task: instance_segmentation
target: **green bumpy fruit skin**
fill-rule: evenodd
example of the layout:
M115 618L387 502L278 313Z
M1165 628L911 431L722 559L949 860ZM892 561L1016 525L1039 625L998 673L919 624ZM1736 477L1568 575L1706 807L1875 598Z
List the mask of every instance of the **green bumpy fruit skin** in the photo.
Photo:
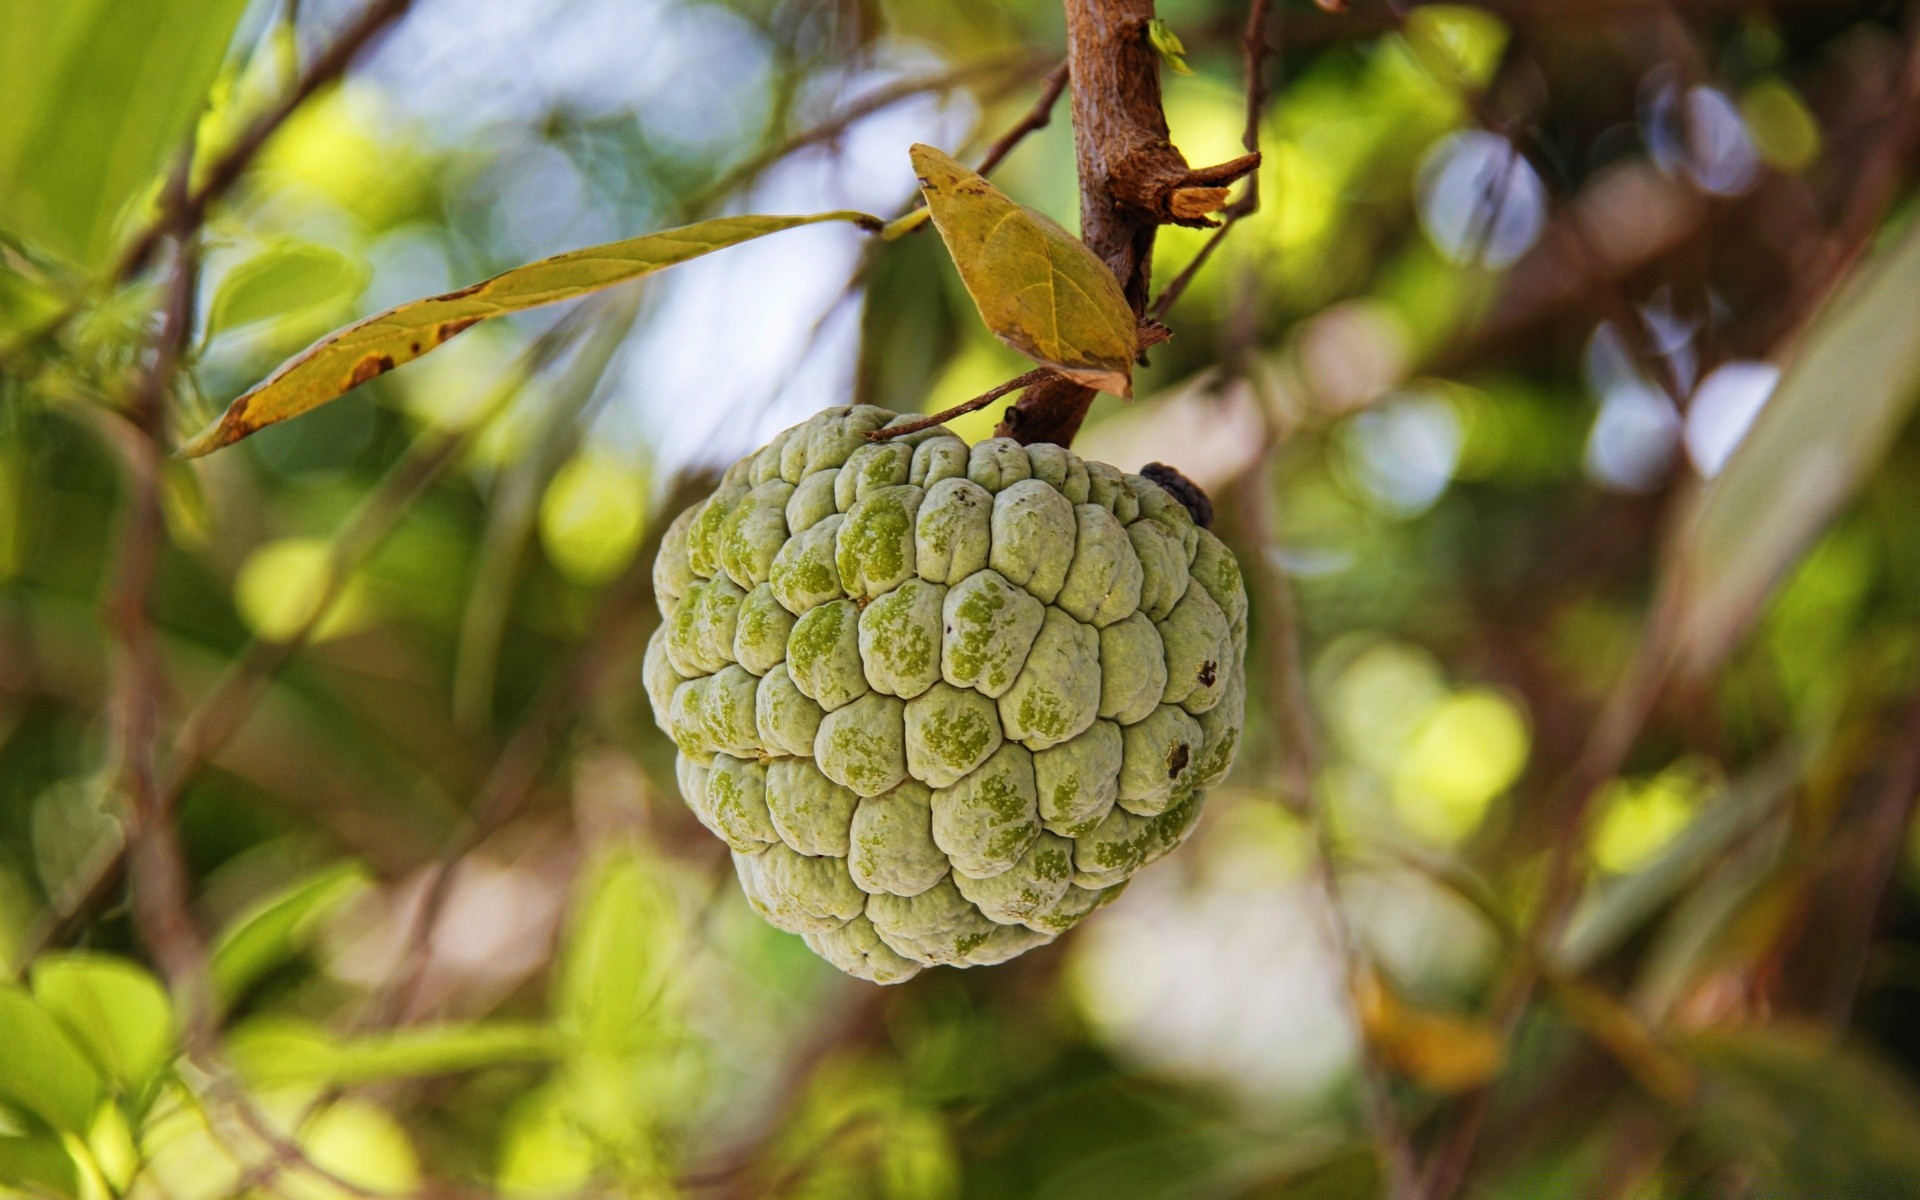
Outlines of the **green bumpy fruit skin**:
M727 844L751 907L843 971L880 984L903 982L927 966L995 964L1050 941L1117 896L1135 872L1180 845L1200 816L1207 788L1227 775L1244 726L1247 599L1235 556L1156 483L1053 447L994 438L971 447L941 428L870 444L862 435L905 420L877 407L825 409L729 468L716 491L672 522L652 571L662 622L648 647L642 676L657 722L676 743L681 791L699 821Z

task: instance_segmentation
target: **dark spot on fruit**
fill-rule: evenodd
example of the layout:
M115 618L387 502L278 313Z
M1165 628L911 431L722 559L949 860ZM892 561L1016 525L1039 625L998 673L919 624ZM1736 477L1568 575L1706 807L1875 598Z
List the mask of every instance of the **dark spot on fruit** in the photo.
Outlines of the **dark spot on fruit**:
M1171 749L1167 758L1169 779L1177 778L1190 762L1190 749L1186 743L1180 743Z
M1201 666L1197 675L1198 681L1202 687L1212 687L1217 677L1217 664L1213 661L1206 661Z
M421 349L421 343L416 340L409 343L410 352L418 354Z
M482 282L466 286L451 292L443 294L439 299L446 300L460 299L477 293L486 286L487 280Z

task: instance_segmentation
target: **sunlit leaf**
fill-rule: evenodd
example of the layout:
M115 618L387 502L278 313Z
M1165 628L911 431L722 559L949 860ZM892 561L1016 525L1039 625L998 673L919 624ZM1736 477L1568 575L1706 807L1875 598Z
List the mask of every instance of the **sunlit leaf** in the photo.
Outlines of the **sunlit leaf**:
M378 376L418 358L480 321L573 299L733 245L798 226L840 220L878 231L882 223L870 215L845 210L804 216L738 216L717 218L674 229L570 252L517 267L482 282L440 295L405 303L328 335L279 367L265 381L238 397L216 423L180 447L183 456L198 456L229 445L265 427L304 413Z
M1044 215L1017 204L981 177L939 150L919 143L912 148L912 161L934 221L986 325L999 338L1033 360L1094 388L1130 397L1132 365L1137 352L1136 319L1111 271L1086 245Z
M330 247L306 241L288 240L271 246L233 268L222 279L213 299L207 323L213 333L223 332L262 320L348 302L364 287L368 273L363 262Z
M1692 882L1702 867L1767 816L1788 793L1800 773L1801 755L1797 749L1779 754L1750 773L1719 798L1706 804L1698 816L1651 860L1634 873L1602 884L1574 915L1559 951L1559 961L1570 969L1584 970L1631 935L1644 921Z
M558 1088L546 1088L521 1097L510 1110L503 1129L495 1182L500 1192L512 1195L556 1196L577 1193L590 1181L595 1160L593 1143L571 1119L564 1106L557 1102Z
M1673 635L1690 666L1698 672L1710 668L1740 637L1776 583L1881 461L1920 392L1920 233L1917 221L1887 250L1865 263L1799 342L1772 397L1720 475L1703 491L1683 528L1667 584Z
M109 1186L117 1195L125 1195L129 1184L142 1166L141 1150L135 1139L134 1127L123 1104L108 1100L97 1108L94 1120L86 1138L87 1152ZM140 1111L146 1111L143 1105L135 1107Z
M26 990L14 985L0 983L0 1099L29 1112L61 1131L83 1134L89 1126L101 1092L99 1076L86 1057L54 1019Z
M108 1078L115 1080L130 1094L140 1095L173 1054L173 1009L166 991L149 972L130 961L109 955L77 952L42 956L32 967L33 995Z
M1184 57L1186 51L1183 43L1165 19L1155 18L1148 23L1149 40L1168 68L1177 74L1190 76L1194 72Z
M347 1098L328 1104L302 1124L294 1119L305 1112L308 1106L305 1100L291 1096L268 1115L291 1130L298 1125L296 1140L307 1159L342 1183L326 1179L301 1178L298 1188L280 1187L295 1200L351 1200L370 1195L418 1195L420 1171L416 1153L405 1129L390 1113L365 1099Z
M350 862L330 865L296 882L252 908L221 933L211 955L210 972L216 1002L224 1008L256 980L306 949L318 924L337 907L369 886L370 875L364 864Z
M258 1086L303 1083L349 1084L440 1075L504 1064L546 1061L554 1056L557 1038L546 1026L504 1022L452 1022L355 1037L335 1037L315 1025L288 1018L262 1018L239 1028L229 1040L228 1053L247 1078Z
M80 1195L80 1180L74 1159L59 1141L50 1137L0 1136L0 1187L9 1194L75 1196Z
M0 80L4 80L4 100L0 102L0 228L57 253L85 269L97 269L111 259L122 214L160 175L184 146L245 5L243 0L60 0L52 3L11 0L0 4Z
M560 1009L566 1030L595 1052L613 1058L645 1047L654 1034L659 1004L668 969L675 958L680 922L676 900L661 878L657 867L635 852L621 851L608 857L582 888L582 901L569 936L560 979Z

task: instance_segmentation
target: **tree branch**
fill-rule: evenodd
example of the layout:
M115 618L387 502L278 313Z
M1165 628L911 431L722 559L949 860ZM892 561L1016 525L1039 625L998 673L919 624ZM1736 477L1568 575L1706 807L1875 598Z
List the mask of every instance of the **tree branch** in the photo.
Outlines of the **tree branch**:
M1265 59L1271 51L1265 33L1270 13L1270 0L1253 0L1243 36L1246 85L1246 117L1242 144L1257 165L1259 160L1260 126L1267 94L1264 73ZM1256 169L1246 174L1246 187L1240 199L1221 209L1221 224L1188 264L1167 286L1149 308L1147 316L1156 322L1163 319L1238 220L1257 211L1259 204L1259 177Z
M1147 33L1155 14L1153 0L1065 0L1076 151L1081 191L1081 237L1113 271L1137 317L1147 317L1154 238L1160 224L1212 225L1207 213L1224 204L1223 186L1257 168L1257 153L1196 171L1171 143L1161 99L1158 58ZM1070 445L1096 392L1057 376L1030 387L1006 413L997 432L1024 443L1047 442Z

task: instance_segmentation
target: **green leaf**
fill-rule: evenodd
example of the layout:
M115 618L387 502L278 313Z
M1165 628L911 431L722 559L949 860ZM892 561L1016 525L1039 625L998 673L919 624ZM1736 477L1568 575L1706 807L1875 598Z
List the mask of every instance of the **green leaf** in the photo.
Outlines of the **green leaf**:
M362 863L348 862L328 866L298 881L249 910L222 932L211 954L210 973L216 1005L224 1009L262 976L306 950L320 922L341 904L368 887L372 875Z
M1881 461L1920 394L1920 234L1915 221L1890 248L1866 262L1801 339L1777 389L1720 475L1703 490L1683 529L1666 587L1677 645L1695 671L1705 671L1736 642L1774 586Z
M1017 204L977 174L935 148L916 143L910 154L933 220L984 322L997 337L1032 360L1086 385L1124 397L1131 396L1131 368L1137 353L1136 319L1114 274L1086 245L1044 215Z
M102 1074L118 1082L131 1095L140 1095L173 1055L173 1011L167 992L150 973L128 960L101 954L76 952L43 955L32 969L32 991L41 1005L79 1045Z
M209 314L209 328L216 334L262 320L344 303L353 299L365 287L368 271L361 261L323 244L288 239L267 248L229 271L216 290Z
M1645 867L1598 887L1575 913L1562 940L1558 963L1570 971L1584 971L1623 942L1657 911L1699 878L1700 871L1777 809L1799 779L1807 756L1798 746L1775 756L1735 783L1704 809Z
M59 1141L50 1137L0 1136L0 1187L31 1195L43 1194L76 1197L80 1194L79 1174L73 1158Z
M609 856L585 882L561 966L559 1008L567 1030L588 1049L611 1058L645 1049L657 1036L660 1000L671 964L677 960L681 924L679 906L656 865L636 851L623 850Z
M877 232L884 223L867 214L843 210L803 216L740 216L716 218L675 229L570 252L528 264L446 294L405 303L326 336L279 367L267 379L235 400L220 419L179 449L181 456L194 457L225 447L265 427L307 412L386 372L419 358L480 321L577 298L730 246L803 225L843 220Z
M50 1015L27 991L13 984L0 984L0 1099L36 1115L58 1130L84 1135L101 1095L100 1078L86 1057Z
M1186 51L1181 40L1164 19L1156 18L1148 23L1149 40L1169 69L1180 75L1190 75L1194 72L1184 59Z
M0 80L4 80L5 100L0 105L0 228L56 253L89 271L103 267L115 251L117 227L129 204L152 187L186 143L245 5L244 0L0 0Z
M535 1024L499 1022L455 1022L358 1037L336 1038L312 1023L286 1018L263 1018L246 1024L229 1038L228 1051L234 1063L255 1086L268 1087L297 1083L351 1084L441 1075L498 1065L549 1061L556 1056L558 1039L551 1029Z

